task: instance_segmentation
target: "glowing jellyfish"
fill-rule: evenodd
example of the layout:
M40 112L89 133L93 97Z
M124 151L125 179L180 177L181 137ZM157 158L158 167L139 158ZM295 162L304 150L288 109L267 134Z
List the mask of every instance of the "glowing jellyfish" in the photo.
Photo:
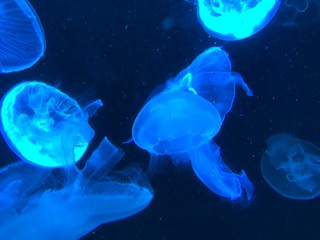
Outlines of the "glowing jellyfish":
M157 156L167 155L171 156L175 164L191 162L194 171L198 177L210 190L223 197L233 200L241 198L251 201L253 190L253 186L243 170L239 175L232 172L230 168L224 163L220 155L220 150L218 146L210 141L220 130L226 111L222 111L222 114L216 106L225 106L220 101L228 100L229 104L232 104L234 98L234 82L230 85L233 86L233 91L228 87L224 87L224 79L228 85L231 81L228 77L233 74L227 71L225 75L220 75L220 63L218 55L213 50L212 63L204 61L207 65L197 64L202 60L207 59L209 51L198 57L189 67L184 70L174 79L168 81L167 88L149 100L141 110L135 120L133 125L132 134L134 142L140 147L148 151L151 155L151 160L148 171L153 172L153 168L157 167L156 162L160 160ZM211 92L210 87L221 86ZM203 91L206 84L208 92L208 95ZM204 97L198 94L197 90L205 95ZM231 95L221 99L222 94L227 95ZM210 94L217 94L217 98L212 95L209 97ZM216 69L214 62L216 62L218 67ZM187 80L185 76L189 76ZM211 98L209 102L207 98Z
M161 155L170 155L178 163L191 161L193 169L198 177L209 189L223 197L235 200L243 196L243 188L245 189L245 193L250 200L253 187L244 172L240 175L235 174L225 165L220 156L219 148L210 141L219 131L222 123L219 113L215 107L206 100L190 92L178 91L173 92L160 94L151 99L142 109L135 120L132 132L135 143L140 147L146 150L153 155L153 161L159 160L154 156ZM155 167L155 163L151 163L150 167Z
M288 198L302 200L315 198L320 195L320 150L317 146L288 134L276 134L267 139L267 143L268 147L262 157L261 166L262 173L264 178L273 189L280 194Z
M98 108L102 106L102 102L98 100L91 102L82 110L76 101L57 89L37 81L30 82L24 82L16 85L4 95L1 102L0 111L1 120L0 123L0 130L8 146L22 159L33 164L45 167L59 167L71 164L80 160L86 150L89 143L94 135L94 130L88 125L88 118L96 112Z
M225 40L238 40L250 37L265 27L270 21L278 10L281 0L197 0L198 18L203 27L207 33L214 37Z
M46 239L50 240L59 239L75 240L80 238L102 224L128 217L137 213L147 207L153 196L146 179L139 169L133 167L117 172L112 172L112 167L123 157L124 153L109 142L108 138L104 138L99 146L89 158L84 169L80 170L74 165L58 169L38 168L22 161L16 162L0 169L0 239Z
M0 73L6 73L20 71L30 67L38 61L43 55L46 47L45 38L41 23L35 11L28 0L1 0L0 5Z
M226 114L231 110L235 95L236 85L240 86L245 91L248 96L252 96L253 94L251 90L244 81L241 75L231 71L232 69L231 63L227 53L219 47L212 47L202 53L186 68L179 73L173 81L168 81L167 90L186 89L206 99L216 107L220 114L221 119L224 120Z

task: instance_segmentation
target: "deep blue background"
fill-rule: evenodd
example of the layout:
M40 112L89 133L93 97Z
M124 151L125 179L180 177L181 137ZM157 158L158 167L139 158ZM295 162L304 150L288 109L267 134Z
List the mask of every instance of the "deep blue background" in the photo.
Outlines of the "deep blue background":
M284 198L272 190L262 178L259 165L261 156L266 147L265 142L270 135L281 132L288 132L320 146L320 46L320 20L315 19L320 7L313 3L313 10L300 23L290 27L283 27L281 23L288 13L283 6L272 22L258 34L245 40L225 44L224 48L229 54L235 71L240 73L254 92L254 97L248 97L239 89L233 109L227 117L216 140L227 163L237 172L244 168L256 187L255 198L250 206L239 206L221 199L209 191L187 167L180 169L168 169L168 172L152 179L155 196L150 206L136 216L100 227L83 239L127 240L131 239L148 240L204 239L262 239L319 239L320 200L295 201ZM1 95L20 80L40 80L56 86L79 101L83 105L94 98L101 98L105 105L90 122L97 134L89 150L94 149L103 136L107 135L112 142L126 151L124 163L137 162L144 167L148 164L148 154L133 145L121 145L131 134L131 125L152 89L176 74L207 48L225 43L208 36L197 21L196 11L193 5L182 0L171 1L167 0L94 0L42 1L30 0L42 21L47 40L47 48L44 58L30 69L16 74L1 75L0 90ZM1 138L0 148L3 165L16 160ZM161 25L166 18L173 21L173 27L166 31Z

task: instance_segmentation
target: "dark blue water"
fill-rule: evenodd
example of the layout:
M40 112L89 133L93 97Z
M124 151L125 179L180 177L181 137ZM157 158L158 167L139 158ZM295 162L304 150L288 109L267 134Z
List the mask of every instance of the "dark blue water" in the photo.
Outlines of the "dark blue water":
M82 239L140 240L217 239L221 240L242 239L319 239L320 200L296 201L287 199L272 190L263 179L260 170L260 159L266 147L266 140L270 135L281 132L287 132L320 146L320 45L320 19L312 21L303 19L293 26L282 26L281 22L286 11L282 9L265 29L254 36L244 40L225 44L223 48L228 52L235 71L240 73L254 92L254 96L250 98L238 90L233 109L228 115L216 140L228 165L235 171L245 170L255 186L255 198L249 207L231 203L216 196L196 179L195 174L187 167L169 169L151 180L155 195L149 207L137 215L124 220L102 226ZM97 132L89 150L93 150L104 135L127 153L123 165L135 162L146 168L149 160L148 154L132 144L122 145L131 135L133 121L152 90L190 64L195 57L211 46L222 46L223 42L208 36L198 22L194 5L182 1L156 0L151 2L146 0L120 1L101 0L31 1L42 22L47 41L45 57L29 70L8 75L1 75L0 95L22 80L40 80L55 86L76 99L83 107L89 100L100 98L105 105L89 123ZM7 164L17 159L1 139L0 149L2 165Z

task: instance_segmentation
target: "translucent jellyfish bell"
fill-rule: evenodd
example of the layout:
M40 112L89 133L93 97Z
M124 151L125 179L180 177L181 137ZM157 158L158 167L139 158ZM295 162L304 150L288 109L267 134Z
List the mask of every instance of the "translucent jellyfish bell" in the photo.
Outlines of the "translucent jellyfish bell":
M320 150L317 146L288 134L277 134L270 137L267 141L268 147L262 157L261 166L262 173L264 178L273 189L280 194L288 198L304 200L314 198L320 196Z
M219 114L216 108L203 98L197 96L190 92L177 91L177 92L166 93L160 94L151 99L142 109L137 116L133 125L132 135L134 140L137 145L151 153L159 154L163 155L168 154L177 154L196 149L200 146L210 141L220 130L222 122Z
M198 18L203 27L211 36L225 40L240 40L252 36L266 26L274 16L278 9L281 1L279 0L198 0L197 6L198 8Z
M74 240L79 239L100 225L132 216L147 207L153 197L152 191L143 173L136 166L115 172L111 169L120 161L124 154L121 150L114 146L108 139L104 138L98 147L89 158L84 168L80 170L74 165L56 169L40 168L30 165L22 161L18 161L0 169L0 239L18 240L23 239L45 239L49 240L62 239Z
M172 80L168 82L166 91L174 91L178 89L184 89L192 92L206 99L214 105L219 112L222 120L223 121L227 113L231 110L235 96L236 90L236 86L240 86L245 91L248 96L253 96L253 92L244 81L241 75L235 72L232 72L232 66L228 54L222 49L218 47L213 47L208 49L195 58L195 60L188 67L184 69Z
M46 47L45 38L41 23L35 11L28 0L1 0L0 5L0 73L6 73L20 71L30 67L38 61L43 55Z
M102 102L98 100L92 102L82 109L75 100L55 88L38 81L24 82L16 85L4 95L1 101L0 112L1 119L0 129L3 137L8 145L21 159L33 164L45 167L59 167L73 164L80 160L95 133L88 123L88 118L97 111L98 108L102 106Z

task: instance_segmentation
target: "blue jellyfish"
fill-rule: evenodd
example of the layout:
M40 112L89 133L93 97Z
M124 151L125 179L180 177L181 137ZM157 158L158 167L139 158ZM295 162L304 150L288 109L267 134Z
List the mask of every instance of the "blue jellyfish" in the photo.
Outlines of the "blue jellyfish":
M278 10L281 0L193 0L196 2L198 11L198 18L203 27L209 35L220 39L229 41L232 40L240 40L249 37L253 35L265 27L270 21Z
M262 156L261 165L262 174L267 183L277 192L283 196L293 199L305 200L314 198L320 196L320 148L306 141L300 139L289 134L275 134L268 138L267 143L268 147Z
M80 171L74 164L60 168L39 168L22 161L18 161L0 169L0 239L16 240L21 239L67 239L74 240L79 239L100 225L106 223L126 218L135 214L147 207L153 196L152 191L148 184L147 180L138 168L132 167L116 172L111 169L123 157L124 153L109 142L108 138L104 138L98 147L89 158L84 168Z
M38 81L30 81L17 84L5 94L0 103L0 129L3 137L8 145L21 159L30 163L45 167L59 167L67 165L71 165L80 160L94 135L94 131L88 123L88 118L93 115L102 104L101 100L95 100L82 109L75 100L55 88Z
M0 73L6 73L20 71L30 67L38 61L43 56L46 46L44 33L39 19L35 11L28 0L2 0L0 4Z
M253 191L253 186L243 170L240 174L235 174L231 170L223 161L220 155L220 148L211 140L219 131L226 113L230 110L234 97L235 91L234 74L230 72L231 68L230 62L223 58L228 55L215 52L224 50L213 48L198 56L191 65L178 74L176 78L168 81L167 88L149 100L141 110L134 121L132 132L133 139L136 144L143 149L147 150L151 155L151 160L148 171L152 173L157 166L158 156L168 155L172 157L175 164L191 162L194 171L200 180L212 191L220 196L234 200L241 198L247 200L251 200ZM222 66L225 62L228 66ZM203 61L204 65L198 64ZM222 95L228 95L223 98ZM209 88L217 88L212 90ZM220 110L217 106L221 106Z
M211 47L198 56L190 65L179 73L174 80L169 80L167 83L167 91L170 91L178 89L185 89L206 99L214 105L219 112L222 120L223 121L227 113L231 110L235 95L235 89L237 85L241 87L249 97L254 95L251 90L247 85L240 74L231 71L231 63L227 53L219 47Z

